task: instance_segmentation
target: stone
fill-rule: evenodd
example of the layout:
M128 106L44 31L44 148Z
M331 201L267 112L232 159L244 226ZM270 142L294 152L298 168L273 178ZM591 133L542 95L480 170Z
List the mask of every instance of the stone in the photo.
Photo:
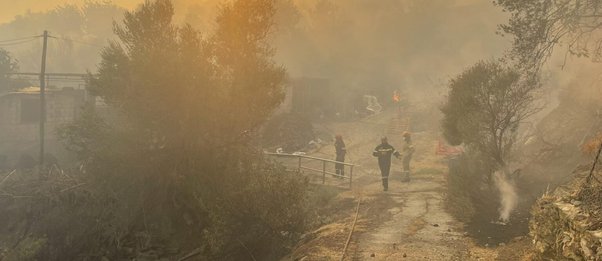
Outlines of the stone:
M524 236L519 236L512 239L513 242L517 242L523 240L524 238Z

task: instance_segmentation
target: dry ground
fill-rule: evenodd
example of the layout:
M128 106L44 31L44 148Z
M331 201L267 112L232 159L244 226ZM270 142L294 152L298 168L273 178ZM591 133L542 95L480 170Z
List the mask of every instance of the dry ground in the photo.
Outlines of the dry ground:
M529 260L525 253L528 249L529 239L525 238L511 242L507 245L493 248L480 248L464 233L462 224L454 220L444 209L445 177L447 168L444 161L434 154L438 133L417 133L413 135L416 152L413 162L413 175L410 183L401 183L401 163L399 159L393 162L389 191L383 193L376 160L372 157L371 152L378 143L380 135L387 134L386 129L394 114L385 112L359 122L338 123L327 126L331 132L342 134L347 144L348 161L361 165L355 172L354 184L352 190L343 190L329 206L337 210L332 213L337 219L306 235L290 256L283 260L341 260L346 241L352 226L356 210L357 201L361 199L358 220L344 260ZM313 156L330 158L334 153L332 146L326 146ZM389 135L390 143L396 147L401 147L401 138ZM341 181L329 179L326 184L345 186Z

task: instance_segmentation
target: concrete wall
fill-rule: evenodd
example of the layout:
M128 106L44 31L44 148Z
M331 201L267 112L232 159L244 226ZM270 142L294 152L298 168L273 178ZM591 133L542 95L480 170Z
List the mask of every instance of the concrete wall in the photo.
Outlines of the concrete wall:
M13 93L0 97L0 155L3 155L12 166L22 154L28 154L37 159L38 157L40 142L39 121L27 122L23 122L22 117L22 106L24 100L29 100L33 102L39 102L39 94L33 93ZM47 115L45 136L47 152L55 155L64 152L64 151L57 138L56 133L57 128L75 119L84 101L84 92L77 90L67 90L63 91L52 91L48 93L46 97L47 105Z
M320 78L298 78L291 80L292 92L292 111L311 118L323 116L332 116L334 112L334 103L335 99L332 95L332 93L329 80Z

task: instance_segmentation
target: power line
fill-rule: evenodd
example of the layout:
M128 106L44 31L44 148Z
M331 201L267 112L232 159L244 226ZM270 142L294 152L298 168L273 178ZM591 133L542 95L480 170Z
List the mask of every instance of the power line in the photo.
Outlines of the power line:
M10 46L19 45L30 42L37 40L37 36L36 38L31 38L26 40L22 40L18 42L6 43L0 43L0 47Z
M11 42L19 41L33 38L39 38L43 36L39 35L37 36L32 36L19 38L6 40L0 40L0 43Z
M79 44L91 46L100 48L104 48L104 46L99 45L86 42L76 40L60 37L50 36L50 38L57 39L57 40L61 40L74 43L78 43Z

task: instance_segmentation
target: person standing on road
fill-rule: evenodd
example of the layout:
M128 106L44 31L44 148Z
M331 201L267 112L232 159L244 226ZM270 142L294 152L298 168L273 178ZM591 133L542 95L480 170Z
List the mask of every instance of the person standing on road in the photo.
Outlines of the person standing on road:
M346 147L341 135L336 135L335 138L335 144L334 144L336 152L336 161L339 162L344 162L345 160L346 151ZM335 172L337 175L344 176L344 165L341 163L335 163Z
M373 152L373 156L378 157L379 168L380 168L382 179L383 190L386 191L388 190L388 179L390 170L391 162L391 156L393 155L398 158L400 157L400 152L396 151L394 147L389 144L387 137L381 137L381 143L375 148Z
M402 156L403 170L403 177L402 181L405 182L409 182L410 180L410 162L415 149L413 145L412 146L411 136L410 132L405 131L402 135L404 140L404 143L402 148L403 158Z

